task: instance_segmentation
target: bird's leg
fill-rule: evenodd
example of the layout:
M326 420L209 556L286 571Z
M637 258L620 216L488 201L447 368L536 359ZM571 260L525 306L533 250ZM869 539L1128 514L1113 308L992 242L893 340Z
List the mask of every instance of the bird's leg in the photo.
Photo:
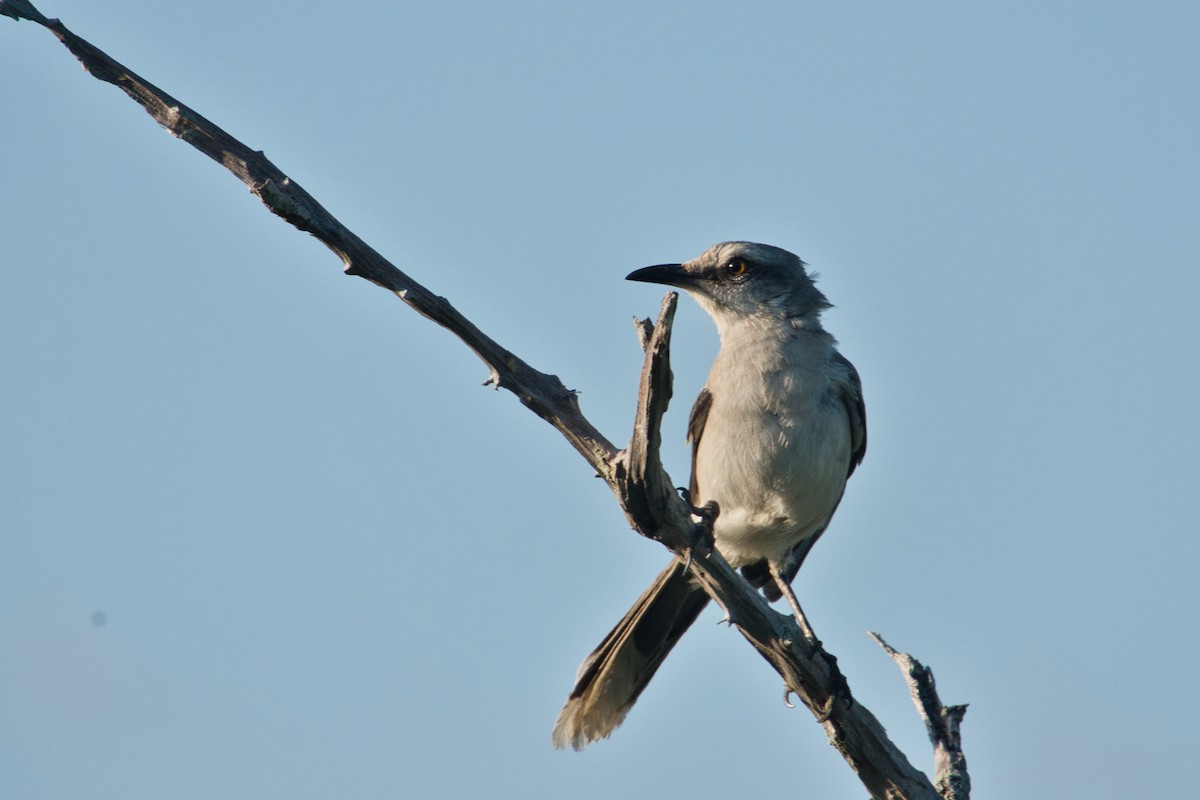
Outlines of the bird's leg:
M824 724L831 715L838 697L844 698L849 706L853 701L848 684L837 665L836 657L824 650L808 622L790 585L783 576L776 563L768 561L768 570L783 595L787 598L800 629L808 642L828 665L833 681L833 688L826 707L818 716L817 721Z
M690 491L679 486L678 490L693 516L698 517L699 521L693 527L686 560L684 566L685 571L689 569L694 555L698 553L703 557L707 557L715 545L713 526L720 512L719 506L716 501L710 501L699 507L693 506Z
M768 564L769 572L783 595L788 601L792 609L796 621L809 644L819 648L821 644L812 630L790 585L780 572L778 564L771 560Z

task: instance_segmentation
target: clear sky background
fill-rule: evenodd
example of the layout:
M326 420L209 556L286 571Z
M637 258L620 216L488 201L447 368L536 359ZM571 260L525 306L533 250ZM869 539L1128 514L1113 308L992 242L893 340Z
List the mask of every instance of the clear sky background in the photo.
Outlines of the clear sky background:
M614 442L627 439L641 357L629 318L656 312L662 292L622 278L637 266L690 258L715 241L742 238L786 246L810 262L835 307L825 318L865 381L871 445L836 518L795 584L814 625L854 687L917 766L931 769L930 749L896 668L865 634L873 629L933 667L945 702L971 703L963 732L977 799L1191 797L1197 752L1200 523L1200 334L1200 6L1193 3L409 3L258 0L236 4L43 0L39 8L269 157L358 234L516 353L580 391L583 410ZM505 393L479 387L487 371L462 345L376 286L343 276L333 254L272 216L224 169L169 136L118 90L92 79L46 30L2 18L0 31L0 707L0 795L13 800L363 798L863 797L862 787L806 712L783 707L781 681L712 608L672 655L616 736L579 754L551 750L549 732L578 665L669 557L629 531L606 489L562 438ZM709 320L685 297L675 329L676 394L663 455L678 483L686 476L685 417L717 345Z

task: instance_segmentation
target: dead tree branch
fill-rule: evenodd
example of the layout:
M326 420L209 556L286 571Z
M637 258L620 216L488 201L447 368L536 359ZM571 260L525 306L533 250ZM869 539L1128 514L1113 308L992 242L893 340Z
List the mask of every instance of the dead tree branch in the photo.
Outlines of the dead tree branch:
M961 743L961 723L967 709L966 705L943 706L938 695L932 670L910 655L896 651L877 633L871 632L871 636L885 651L901 669L919 714L925 723L935 756L935 788L945 800L969 800L970 780Z
M414 310L452 332L477 354L489 370L488 384L510 390L532 411L555 427L609 485L631 525L642 535L659 540L681 558L688 558L694 527L689 510L674 489L659 460L660 424L671 395L669 340L677 295L666 296L656 325L639 323L645 352L635 424L629 447L619 451L581 414L576 397L556 376L538 371L483 333L442 297L437 296L393 265L327 212L320 203L258 151L249 148L216 125L68 30L59 20L44 17L26 0L0 0L0 13L16 19L28 19L52 31L94 77L119 87L166 129L234 173L271 211L299 230L312 234L342 259L345 273L362 277L394 293ZM938 792L892 743L875 717L860 704L833 701L844 679L824 651L808 647L791 616L778 614L714 552L690 560L694 576L754 647L782 676L787 691L799 697L817 716L831 740L874 798L939 798Z

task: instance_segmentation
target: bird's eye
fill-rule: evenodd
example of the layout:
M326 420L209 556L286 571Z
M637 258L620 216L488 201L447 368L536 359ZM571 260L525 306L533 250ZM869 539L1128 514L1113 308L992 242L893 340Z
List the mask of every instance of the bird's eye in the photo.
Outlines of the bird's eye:
M747 270L747 263L742 259L733 259L724 266L724 271L726 276L732 278L738 278L745 274Z

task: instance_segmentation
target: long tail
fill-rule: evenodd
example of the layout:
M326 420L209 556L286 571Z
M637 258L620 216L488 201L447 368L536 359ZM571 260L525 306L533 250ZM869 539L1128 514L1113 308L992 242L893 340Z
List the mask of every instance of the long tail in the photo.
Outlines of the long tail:
M610 735L621 723L666 656L695 620L710 598L691 582L682 564L674 561L642 595L622 619L580 666L575 685L557 720L552 736L555 748L572 747L578 751L592 742Z

